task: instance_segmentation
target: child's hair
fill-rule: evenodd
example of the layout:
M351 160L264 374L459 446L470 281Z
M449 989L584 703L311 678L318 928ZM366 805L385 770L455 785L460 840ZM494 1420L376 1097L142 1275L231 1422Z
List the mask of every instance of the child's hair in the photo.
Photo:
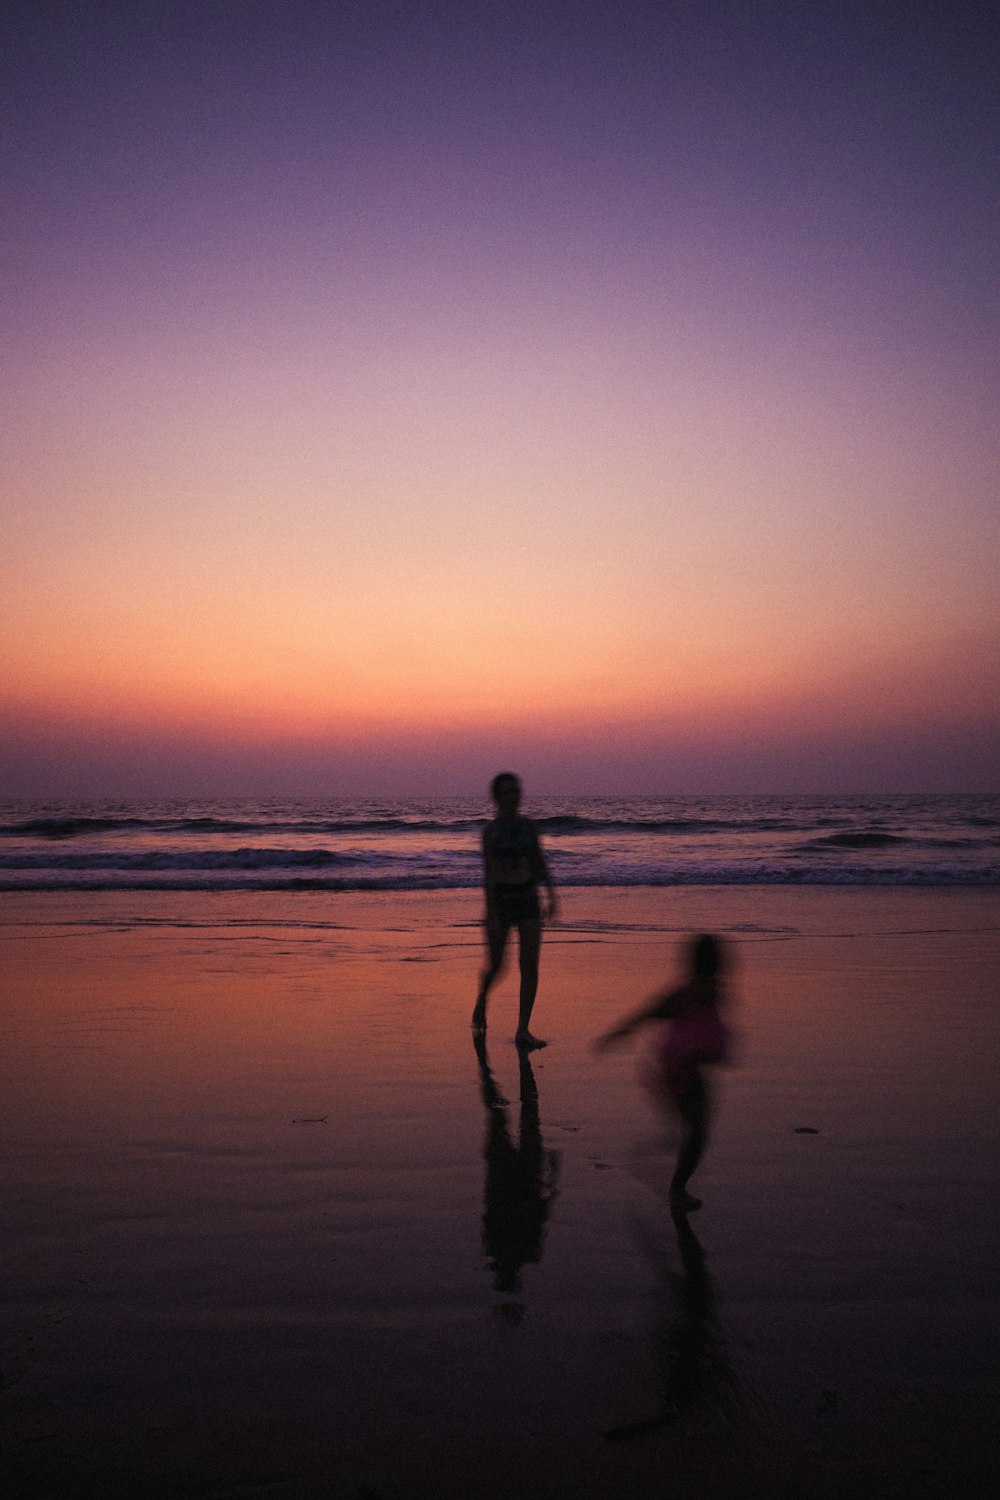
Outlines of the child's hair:
M520 779L515 773L507 772L500 772L492 780L490 786L491 797L496 802L502 789L505 784L513 784L520 792Z
M689 953L691 980L713 984L721 977L724 966L723 949L720 940L711 934L701 934L690 940Z

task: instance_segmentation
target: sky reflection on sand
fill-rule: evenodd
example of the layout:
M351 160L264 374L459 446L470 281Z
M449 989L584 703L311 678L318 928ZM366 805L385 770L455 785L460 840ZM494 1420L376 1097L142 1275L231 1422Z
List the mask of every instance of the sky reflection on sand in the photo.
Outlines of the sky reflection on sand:
M861 1414L908 1387L921 1420L891 1419L906 1473L950 1473L956 1408L986 1409L985 1347L997 1247L991 1219L995 977L1000 946L989 893L717 891L576 896L545 964L537 1012L553 1045L530 1061L538 1108L534 1152L559 1154L558 1197L549 1197L544 1232L519 1267L516 1297L499 1295L484 1246L484 1082L466 1021L480 952L467 901L437 894L338 901L336 929L301 925L331 912L324 898L219 899L136 897L125 916L101 897L3 903L13 941L4 946L11 1084L2 1101L11 1294L4 1320L8 1370L32 1367L5 1395L20 1432L55 1431L56 1462L96 1463L86 1422L128 1435L150 1463L179 1464L175 1439L152 1434L143 1403L198 1431L206 1453L238 1479L380 1461L402 1486L421 1455L448 1496L518 1432L531 1456L533 1483L583 1471L597 1496L628 1480L639 1492L664 1460L693 1466L718 1418L701 1408L684 1423L608 1449L600 1431L638 1419L656 1398L655 1328L673 1304L640 1246L659 1243L664 1266L683 1267L660 1194L669 1164L628 1055L593 1058L587 1044L610 1019L674 971L676 936L659 925L728 927L737 954L735 1020L742 1037L739 1065L721 1078L719 1126L699 1178L705 1206L695 1225L715 1291L720 1345L742 1384L767 1398L725 1462L780 1422L807 1456L823 1391L841 1391L838 1415L823 1415L827 1457L847 1473L861 1443L875 1469L889 1462ZM523 1071L513 1045L517 980L502 979L490 1010L489 1069L523 1143ZM245 1438L246 1411L270 1410L270 1440ZM498 1300L519 1303L516 1328L495 1323ZM244 1411L225 1393L238 1373Z

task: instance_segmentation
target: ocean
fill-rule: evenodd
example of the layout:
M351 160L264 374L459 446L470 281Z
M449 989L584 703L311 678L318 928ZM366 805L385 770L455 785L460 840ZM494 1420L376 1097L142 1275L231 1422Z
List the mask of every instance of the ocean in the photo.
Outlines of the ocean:
M0 891L448 890L475 887L480 881L479 838L489 808L478 798L370 799L37 802L0 804ZM763 885L987 886L1000 884L1000 794L866 796L542 797L525 802L524 811L536 820L556 883L564 887L610 886Z

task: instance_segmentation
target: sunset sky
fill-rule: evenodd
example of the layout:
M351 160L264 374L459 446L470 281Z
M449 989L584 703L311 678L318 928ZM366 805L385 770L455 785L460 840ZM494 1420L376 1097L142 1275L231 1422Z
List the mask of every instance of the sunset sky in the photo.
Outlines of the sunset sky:
M3 39L3 540L0 549L0 795L469 792L508 763L546 792L992 790L1000 757L1000 603L997 14L987 5L642 3L331 0L12 0Z

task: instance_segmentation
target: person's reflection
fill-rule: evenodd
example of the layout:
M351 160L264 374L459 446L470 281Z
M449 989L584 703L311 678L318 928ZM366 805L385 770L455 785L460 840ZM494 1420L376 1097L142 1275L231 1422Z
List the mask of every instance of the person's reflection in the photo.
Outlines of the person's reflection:
M662 1251L647 1246L647 1253L655 1259L669 1306L653 1327L653 1348L657 1387L655 1408L649 1414L605 1429L602 1436L611 1441L637 1436L649 1430L682 1420L686 1414L715 1409L728 1416L732 1407L734 1376L718 1340L714 1312L714 1294L703 1248L685 1213L677 1207L670 1209L683 1270L680 1276L670 1269Z
M674 1309L655 1329L657 1351L661 1410L667 1418L678 1417L694 1406L718 1403L727 1383L728 1370L718 1348L715 1335L714 1296L704 1250L685 1212L672 1207L671 1215L676 1233L683 1274L673 1279L677 1294Z
M521 1289L521 1267L540 1263L545 1228L556 1189L560 1153L543 1147L540 1125L538 1093L528 1050L518 1049L520 1080L520 1124L517 1145L512 1138L508 1117L508 1101L501 1095L489 1065L485 1036L477 1032L473 1038L479 1065L481 1096L487 1112L487 1125L483 1151L486 1165L482 1242L496 1290L507 1299L497 1307L497 1314L517 1322L525 1310L516 1295Z

